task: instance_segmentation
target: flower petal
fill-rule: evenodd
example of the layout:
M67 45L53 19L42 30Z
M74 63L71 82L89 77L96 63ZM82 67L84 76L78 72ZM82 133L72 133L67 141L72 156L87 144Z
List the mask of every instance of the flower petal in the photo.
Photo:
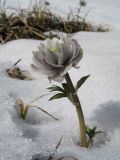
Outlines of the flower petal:
M83 56L83 51L78 42L74 39L73 40L76 46L76 54L73 60L73 67L77 67L76 66L82 58Z

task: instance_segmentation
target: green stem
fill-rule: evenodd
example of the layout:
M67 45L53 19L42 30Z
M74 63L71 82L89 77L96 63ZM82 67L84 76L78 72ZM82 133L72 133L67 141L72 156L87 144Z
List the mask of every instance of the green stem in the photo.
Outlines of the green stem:
M65 79L71 91L73 102L76 108L77 113L78 117L80 130L80 134L81 144L80 143L81 147L88 147L87 143L86 132L86 127L83 113L81 105L77 94L75 94L75 89L70 77L68 73L65 75Z

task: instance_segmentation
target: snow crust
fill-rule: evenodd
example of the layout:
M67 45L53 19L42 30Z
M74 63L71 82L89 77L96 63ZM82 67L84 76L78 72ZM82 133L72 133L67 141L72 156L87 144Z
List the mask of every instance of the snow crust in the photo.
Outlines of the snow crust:
M80 148L77 144L79 141L79 131L77 118L75 108L69 102L67 99L56 100L48 103L49 96L35 102L34 104L46 110L56 117L60 119L60 121L56 121L49 117L45 114L35 108L31 108L28 113L26 121L21 120L17 115L16 111L14 108L15 98L21 98L26 104L35 98L46 93L48 91L45 89L55 83L50 84L46 77L40 74L38 75L32 71L30 65L32 62L32 52L37 49L40 41L36 40L23 40L23 39L10 42L0 46L0 160L31 160L35 155L40 154L46 156L55 151L55 148L61 137L63 136L62 142L56 154L56 158L62 155L75 157L79 160L120 160L120 90L120 15L120 0L110 0L103 1L105 0L88 0L86 9L91 8L88 18L91 21L98 23L102 23L110 25L112 29L111 32L101 33L78 32L72 36L77 39L84 51L84 56L80 64L80 70L71 69L70 74L74 83L74 84L83 76L90 74L91 75L79 92L79 96L82 104L87 124L90 126L97 126L99 130L101 130L105 133L97 135L94 141L94 145L90 149ZM32 81L23 81L10 78L5 71L15 63L20 57L22 60L18 66L22 69L29 72L34 78ZM74 9L77 5L78 1L68 0L70 1L56 0L50 0L51 8L59 13L66 14L69 10L69 5ZM9 6L18 7L20 2L20 6L27 7L29 4L30 0L19 0L19 3L17 1L7 0L7 5ZM33 4L36 1L32 1Z

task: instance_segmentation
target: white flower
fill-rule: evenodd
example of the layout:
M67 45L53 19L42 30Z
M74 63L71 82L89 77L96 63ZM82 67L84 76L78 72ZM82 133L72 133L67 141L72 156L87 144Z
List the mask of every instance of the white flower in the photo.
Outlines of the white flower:
M63 81L65 75L71 67L73 67L77 68L77 65L78 63L81 59L83 55L83 53L82 49L78 43L75 39L71 39L71 37L65 34L61 34L63 35L60 35L60 39L56 38L50 39L49 38L45 40L45 42L40 44L39 48L38 46L38 51L33 52L33 60L34 64L32 65L35 70L40 71L48 76L48 78L57 81Z

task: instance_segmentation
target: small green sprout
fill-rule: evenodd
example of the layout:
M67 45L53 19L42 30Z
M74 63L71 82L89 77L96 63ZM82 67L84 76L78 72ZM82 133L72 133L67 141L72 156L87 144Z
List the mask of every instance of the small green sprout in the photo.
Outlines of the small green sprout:
M39 97L34 99L30 102L28 104L24 104L22 100L21 99L17 99L15 104L16 104L17 107L19 107L18 114L21 119L25 120L28 112L31 107L34 107L40 110L46 114L51 117L55 120L59 120L59 119L55 117L51 114L49 113L45 110L37 106L31 105L32 103L45 96L49 94L44 94L46 95L43 95Z
M21 99L17 99L16 101L16 105L19 106L19 113L18 113L21 119L25 120L29 109L30 107L30 105L25 105Z
M103 133L102 131L96 131L97 127L89 128L88 126L86 129L86 134L87 134L89 139L88 144L88 146L93 143L93 138L94 138L96 134Z

